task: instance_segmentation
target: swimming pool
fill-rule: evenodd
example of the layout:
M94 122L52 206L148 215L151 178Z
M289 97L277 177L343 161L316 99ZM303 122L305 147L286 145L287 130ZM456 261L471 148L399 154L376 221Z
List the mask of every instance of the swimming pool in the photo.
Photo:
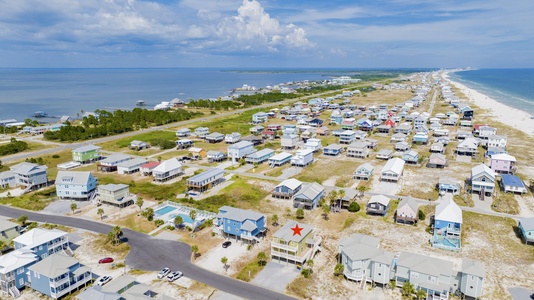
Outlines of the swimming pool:
M169 216L171 221L174 221L175 217L178 215L182 217L183 223L184 223L192 224L192 220L189 215L179 213L177 214L172 214Z
M165 206L155 211L155 215L157 216L161 216L169 213L175 210L177 210L177 208L172 206Z

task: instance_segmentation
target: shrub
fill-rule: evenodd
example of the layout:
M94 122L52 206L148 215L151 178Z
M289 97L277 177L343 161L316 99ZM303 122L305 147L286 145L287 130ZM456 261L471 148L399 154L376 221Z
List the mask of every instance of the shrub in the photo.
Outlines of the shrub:
M360 205L356 202L355 201L351 203L348 208L348 211L352 212L356 212L360 211Z
M426 214L421 210L418 211L418 216L419 220L425 220L426 216Z
M305 277L303 278L309 278L310 276L310 269L304 268L301 270L301 274Z
M171 225L169 225L165 228L168 230L172 230L171 231L175 229L175 226Z
M52 158L56 159L60 158L60 155L56 154L55 154L51 156L53 157Z
M247 250L251 250L252 249L252 245L250 244L248 245L247 246Z
M160 219L156 219L154 222L156 226L157 227L158 227L164 224L165 223L164 221Z

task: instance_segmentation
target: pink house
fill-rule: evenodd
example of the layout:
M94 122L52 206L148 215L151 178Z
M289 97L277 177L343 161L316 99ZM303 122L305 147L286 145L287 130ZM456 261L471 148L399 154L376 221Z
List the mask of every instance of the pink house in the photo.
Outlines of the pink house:
M490 168L496 173L507 174L513 174L515 171L515 165L516 161L515 157L505 153L503 154L496 154L491 156Z

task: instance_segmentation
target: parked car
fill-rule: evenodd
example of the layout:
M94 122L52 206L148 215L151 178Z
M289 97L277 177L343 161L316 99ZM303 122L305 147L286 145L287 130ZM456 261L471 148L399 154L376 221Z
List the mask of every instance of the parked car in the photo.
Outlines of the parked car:
M96 280L96 285L98 286L102 286L111 281L113 277L106 275L104 276L99 277L97 281Z
M225 241L222 245L223 248L226 248L230 246L231 245L231 241Z
M101 264L107 263L111 263L114 262L114 259L110 257L106 257L101 259L100 259L98 263Z
M183 273L179 271L174 271L176 272L173 272L167 276L169 282L172 282L176 280L177 279L178 279L183 276Z
M158 274L157 276L160 280L161 279L165 277L170 273L170 269L166 267L167 268L162 269Z

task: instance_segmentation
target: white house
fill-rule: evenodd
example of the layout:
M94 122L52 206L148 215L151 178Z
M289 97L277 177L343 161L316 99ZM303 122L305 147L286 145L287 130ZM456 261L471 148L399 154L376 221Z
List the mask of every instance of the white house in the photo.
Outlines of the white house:
M251 142L245 141L241 141L227 147L227 152L228 158L233 159L231 160L236 161L247 156L248 155L256 151L253 144Z
M160 182L164 182L176 177L180 176L183 172L182 165L178 160L178 159L174 157L169 159L162 162L156 167L153 169L152 173L155 181Z
M241 134L236 132L233 133L225 135L225 142L231 144L233 144L239 142L241 139Z
M90 172L86 171L58 171L55 183L56 185L56 192L58 197L63 199L88 200L94 195L97 187L97 180Z
M299 139L298 135L294 134L286 134L281 137L281 148L284 149L293 149L297 147Z
M485 194L490 195L494 192L495 188L496 174L490 168L483 164L473 167L471 173L471 185L472 191L481 194Z
M405 163L405 161L399 158L392 158L387 161L386 165L382 168L381 172L381 176L380 180L383 181L392 181L397 182L401 177L402 176Z
M369 180L372 175L374 171L374 167L370 164L369 163L365 163L357 167L353 174L353 179L362 180Z
M147 162L145 159L141 158L134 158L117 164L117 170L118 174L123 174L121 175L128 174L132 174L140 171L140 167L146 163Z
M307 140L304 146L304 149L311 150L314 152L321 150L322 146L321 141L320 139L312 138L311 138Z
M291 158L291 165L295 166L304 167L312 163L314 159L313 156L313 152L312 150L308 150L304 149L306 150L298 150L295 155Z
M506 148L507 142L507 138L506 136L496 135L489 135L488 137L487 144L487 148L493 147L502 148Z

